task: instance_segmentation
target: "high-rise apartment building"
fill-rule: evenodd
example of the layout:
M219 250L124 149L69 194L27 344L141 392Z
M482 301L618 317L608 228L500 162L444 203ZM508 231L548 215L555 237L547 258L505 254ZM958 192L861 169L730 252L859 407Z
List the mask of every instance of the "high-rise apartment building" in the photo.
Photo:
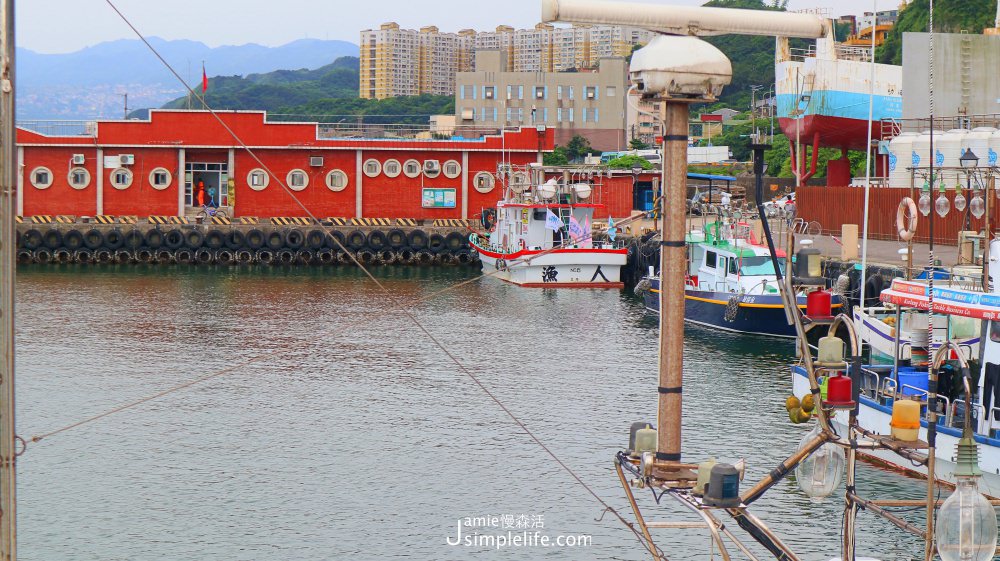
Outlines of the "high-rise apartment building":
M601 58L628 56L634 45L648 42L653 34L643 29L615 26L587 26L557 27L547 24L538 24L532 29L518 30L502 25L489 32L478 32L468 29L453 33L442 33L436 26L425 26L418 31L401 29L397 23L384 23L378 30L361 31L359 97L378 99L427 93L447 95L454 93L456 73L475 70L475 52L480 51L499 51L503 53L507 72L551 72L596 68Z

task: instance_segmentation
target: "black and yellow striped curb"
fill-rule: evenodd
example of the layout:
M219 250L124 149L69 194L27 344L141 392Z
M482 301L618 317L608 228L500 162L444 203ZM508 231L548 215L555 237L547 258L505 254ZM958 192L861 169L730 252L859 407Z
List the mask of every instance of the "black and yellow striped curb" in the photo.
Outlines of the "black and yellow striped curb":
M74 224L77 220L76 216L70 215L58 215L54 218L56 222L62 224Z
M216 215L211 217L211 223L218 225L231 225L231 219L225 216L220 216Z
M438 227L466 228L470 227L469 221L464 219L435 219L433 222L433 226Z
M53 217L50 215L35 215L30 218L32 224L48 224L53 222Z
M116 216L112 215L98 215L94 217L94 221L100 224L114 224Z
M118 217L119 224L137 224L138 220L138 216L134 215L123 215Z
M418 224L417 220L410 218L396 218L396 224L400 226L416 227Z
M24 223L23 222L23 217L21 216L15 216L15 223L20 224Z
M299 225L304 226L313 224L311 218L301 217L270 217L270 224L278 226Z
M390 226L392 223L391 219L385 218L352 218L350 222L355 226L366 226L370 227L381 226Z
M149 215L147 218L147 222L150 224L162 225L166 225L171 223L171 219L176 217L167 216L163 215Z
M248 225L257 225L259 222L259 218L255 216L245 216L243 217L239 217L238 222L239 224Z
M346 226L348 222L347 218L330 217L326 219L331 225L338 226Z

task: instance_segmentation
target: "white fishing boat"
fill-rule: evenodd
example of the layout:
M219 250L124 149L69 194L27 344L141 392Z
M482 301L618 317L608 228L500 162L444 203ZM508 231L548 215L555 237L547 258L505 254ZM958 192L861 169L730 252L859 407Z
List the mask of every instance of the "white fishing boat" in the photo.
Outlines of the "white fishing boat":
M620 270L627 260L627 249L614 240L615 232L613 220L609 220L609 240L594 242L591 232L595 213L604 206L592 200L595 188L593 174L574 183L566 176L561 182L555 179L542 182L542 169L533 166L524 170L514 170L501 176L507 179L503 197L494 209L484 209L482 226L490 232L486 235L471 234L471 246L479 253L484 269L500 279L523 287L621 288Z
M974 372L970 412L980 453L979 464L983 472L980 488L987 495L1000 498L1000 371L1000 289L989 293L946 286L933 288L933 313L950 319L941 325L949 325L956 318L982 321L985 325L985 336L977 352L968 357L969 347L960 347L978 373ZM876 434L889 434L894 401L904 399L927 400L929 379L925 360L929 350L920 346L927 341L925 333L922 339L918 336L909 344L913 349L904 360L897 359L894 364L870 364L863 367L860 379L858 427ZM963 391L957 368L952 368L953 376L943 376L938 383L939 416L936 429L935 476L946 483L955 484L957 446L961 437L965 408ZM895 279L889 288L881 292L880 299L897 318L909 313L914 317L929 306L929 288L925 282ZM926 475L926 466L915 464L886 449L858 451L876 461L903 471ZM796 396L809 393L809 383L804 367L793 366L793 389ZM848 418L847 414L837 414L832 421L837 430L846 435ZM926 440L928 423L925 406L920 420L919 439ZM994 279L1000 272L1000 262L990 262L990 274ZM1000 255L1000 240L991 243L992 255ZM896 349L902 347L897 329L892 344ZM911 333L917 334L916 324ZM941 335L947 336L946 328Z

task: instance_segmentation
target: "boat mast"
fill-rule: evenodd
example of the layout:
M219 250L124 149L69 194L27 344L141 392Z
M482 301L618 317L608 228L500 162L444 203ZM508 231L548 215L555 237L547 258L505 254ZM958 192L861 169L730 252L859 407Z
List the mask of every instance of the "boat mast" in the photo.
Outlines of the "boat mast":
M0 6L0 20L2 27L0 58L0 561L16 560L16 525L15 490L16 458L14 408L14 341L15 215L17 211L15 204L17 170L15 136L14 56L15 52L14 21L14 0L4 0Z

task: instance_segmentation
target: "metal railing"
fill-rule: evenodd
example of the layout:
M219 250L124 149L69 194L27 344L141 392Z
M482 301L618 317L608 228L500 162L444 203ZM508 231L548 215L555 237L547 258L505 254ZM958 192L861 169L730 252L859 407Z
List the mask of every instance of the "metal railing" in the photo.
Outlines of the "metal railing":
M344 138L365 139L403 139L456 141L471 140L479 140L485 136L498 135L504 130L511 130L515 131L520 127L510 127L474 125L459 125L443 127L436 127L429 124L422 125L402 123L373 123L341 122L339 123L319 123L317 127L317 135L319 140L327 140Z
M97 129L97 122L92 120L18 120L15 125L19 128L48 136L73 136L96 137Z

